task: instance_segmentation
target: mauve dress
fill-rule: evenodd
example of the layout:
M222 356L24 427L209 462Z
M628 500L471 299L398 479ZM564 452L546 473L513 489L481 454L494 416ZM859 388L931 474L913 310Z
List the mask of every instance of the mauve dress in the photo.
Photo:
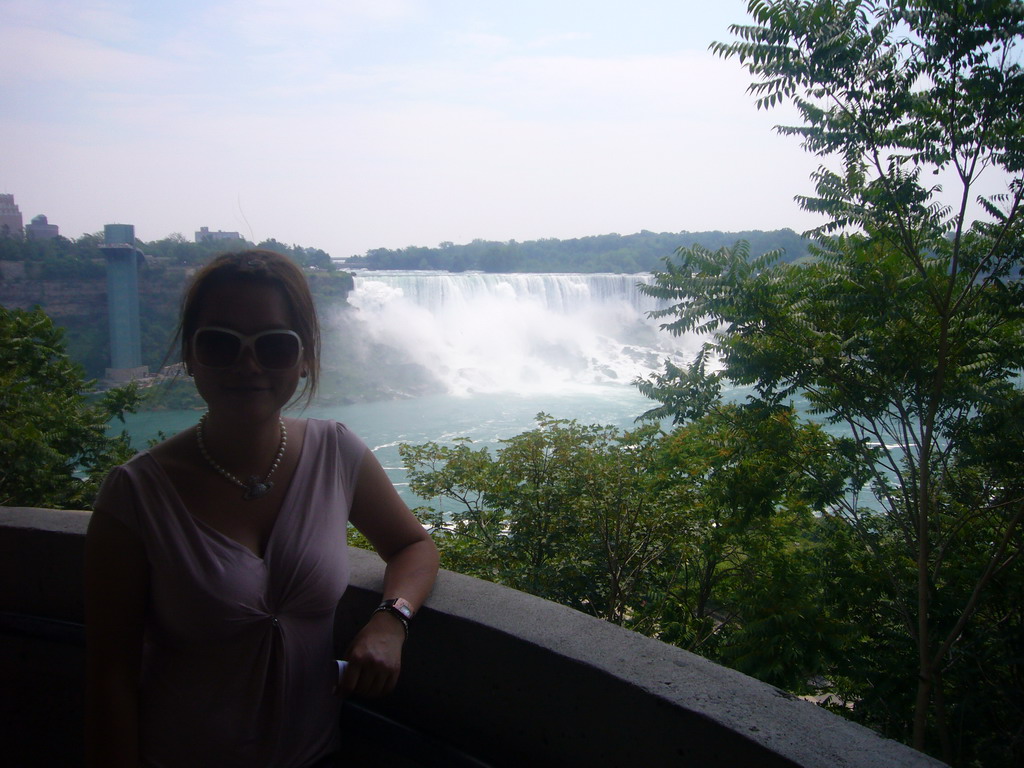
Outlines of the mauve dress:
M348 585L346 528L359 466L367 449L364 443L343 425L328 421L309 420L299 461L262 557L191 516L157 461L146 451L111 472L102 488L96 504L129 526L142 539L151 574L140 697L140 733L144 765L165 768L219 766L292 768L309 763L338 749L338 700L332 691L337 678L333 647L333 620L336 605Z

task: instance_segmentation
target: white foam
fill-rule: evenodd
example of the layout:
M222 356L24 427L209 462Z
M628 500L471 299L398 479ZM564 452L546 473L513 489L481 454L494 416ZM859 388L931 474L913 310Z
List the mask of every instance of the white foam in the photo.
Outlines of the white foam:
M658 328L659 322L646 316L658 303L640 293L636 283L650 281L648 275L576 274L476 274L359 272L349 301L358 311L355 315L363 333L372 340L402 351L409 360L425 367L443 382L450 394L515 392L523 394L564 391L611 382L625 384L662 368L665 357L689 359L701 343L695 336L674 337Z

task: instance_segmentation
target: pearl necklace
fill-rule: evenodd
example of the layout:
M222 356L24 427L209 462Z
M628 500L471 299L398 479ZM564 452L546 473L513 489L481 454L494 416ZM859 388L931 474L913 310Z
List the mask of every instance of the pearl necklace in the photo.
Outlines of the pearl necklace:
M244 500L258 499L267 494L274 485L270 478L278 467L284 455L287 443L287 431L283 419L279 419L280 429L280 443L275 457L265 477L261 480L258 475L251 475L247 482L243 482L216 462L208 453L203 436L203 430L209 412L202 414L196 428L196 436L200 453L210 466L226 479L245 490Z

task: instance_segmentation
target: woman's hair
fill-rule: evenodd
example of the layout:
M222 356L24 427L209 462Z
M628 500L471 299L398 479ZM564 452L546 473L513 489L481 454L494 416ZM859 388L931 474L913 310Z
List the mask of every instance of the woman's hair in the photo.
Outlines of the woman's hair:
M180 344L181 361L187 364L191 344L205 300L211 291L219 287L246 283L272 286L279 290L285 301L292 323L291 329L299 335L303 348L302 364L306 374L304 385L296 399L305 399L307 406L315 396L319 380L320 330L315 306L306 278L296 264L283 255L269 250L255 249L219 255L196 272L185 292L175 336L175 344Z

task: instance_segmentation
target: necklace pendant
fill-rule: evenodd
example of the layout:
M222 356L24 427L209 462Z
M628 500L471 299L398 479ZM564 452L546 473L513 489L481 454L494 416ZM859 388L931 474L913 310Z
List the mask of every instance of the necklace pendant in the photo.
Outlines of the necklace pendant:
M285 453L287 442L287 432L284 420L279 418L280 434L280 440L276 455L265 477L261 480L258 475L251 475L246 483L219 465L208 453L204 440L203 431L209 411L201 416L195 430L196 439L200 453L210 467L230 482L244 489L243 500L249 500L261 498L269 492L274 484L270 479L278 467Z
M274 485L270 480L262 481L258 476L252 475L246 485L246 491L242 498L245 500L257 499L266 495Z

